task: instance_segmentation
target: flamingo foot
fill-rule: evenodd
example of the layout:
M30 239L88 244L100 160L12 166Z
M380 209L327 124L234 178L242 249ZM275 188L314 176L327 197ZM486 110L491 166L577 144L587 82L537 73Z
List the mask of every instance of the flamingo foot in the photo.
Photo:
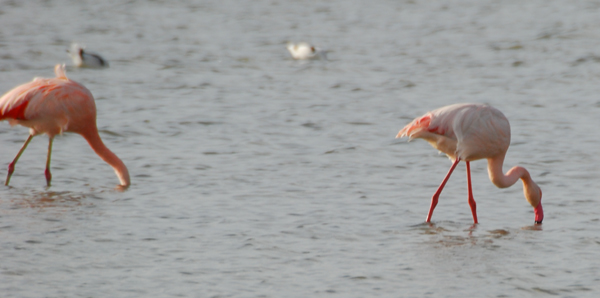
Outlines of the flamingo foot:
M474 200L470 200L469 202L471 209L473 217L474 223L474 224L478 224L478 221L476 211L476 204Z
M432 199L429 211L426 220L427 223L429 223L431 219L434 210L438 202L439 197L442 191L450 176L458 164L460 160L458 157L454 162L438 188L432 197Z
M472 188L471 177L470 166L470 162L466 161L467 180L468 184L468 202L470 206L472 213L474 224L478 224L478 222L476 210L476 203L474 199Z
M440 193L441 193L441 189L439 192L437 192L433 195L430 207L430 209L426 218L426 222L429 223L430 223L432 216L434 210L438 202Z
M478 221L476 209L476 203L473 197L473 195L471 189L470 180L470 176L469 178L469 184L468 189L469 187L469 193L468 202L470 206L472 213L474 224L478 224Z
M7 177L5 182L5 186L8 186L10 181L10 179L15 170L15 166L14 162L11 162L8 166L8 172Z
M52 177L51 173L49 169L46 169L44 173L45 173L45 176L47 181L47 185L48 187L51 186L51 181Z

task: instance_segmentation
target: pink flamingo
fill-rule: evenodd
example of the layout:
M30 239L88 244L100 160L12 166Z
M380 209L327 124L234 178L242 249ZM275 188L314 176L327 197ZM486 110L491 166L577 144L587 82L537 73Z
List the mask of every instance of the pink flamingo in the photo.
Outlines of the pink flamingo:
M4 185L8 185L15 168L16 163L28 144L35 135L46 133L49 137L49 142L45 174L48 187L51 181L50 165L53 137L63 132L73 132L82 135L97 154L114 169L123 189L130 185L130 179L128 171L123 162L112 152L106 147L99 136L96 124L96 110L94 98L88 89L82 85L67 78L64 65L55 65L56 78L36 78L31 82L20 85L8 92L0 98L0 120L8 119L11 125L18 124L30 128L30 134L24 144L8 167L8 174Z
M505 175L502 169L504 159L510 143L510 125L504 114L497 109L487 105L479 104L454 104L431 111L420 117L415 119L398 133L397 138L408 136L410 141L415 138L420 138L429 142L433 147L446 154L453 162L452 166L432 198L431 205L425 222L430 222L433 211L438 203L438 199L448 179L460 160L464 160L466 165L468 188L468 200L475 224L477 224L476 204L472 192L470 168L470 161L486 158L488 162L488 172L490 180L499 188L505 188L513 186L520 178L523 182L525 199L534 207L535 224L541 224L544 216L541 201L542 193L540 188L532 179L529 173L525 168L517 166L511 168Z

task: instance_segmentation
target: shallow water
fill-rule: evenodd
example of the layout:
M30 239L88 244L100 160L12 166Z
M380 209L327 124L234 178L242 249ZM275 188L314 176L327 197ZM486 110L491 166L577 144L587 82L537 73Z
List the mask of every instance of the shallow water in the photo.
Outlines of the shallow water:
M330 1L326 3L271 1L2 1L0 7L0 93L37 76L51 76L54 63L67 63L69 77L87 86L96 97L100 133L107 145L128 165L133 184L125 193L113 190L118 181L110 168L98 158L79 135L67 134L55 138L52 164L54 186L46 188L43 174L47 137L37 136L20 160L9 187L0 187L0 289L4 297L420 297L596 297L600 287L600 245L598 195L600 139L595 131L600 123L600 5L594 1L368 1ZM464 165L460 164L443 193L430 225L423 223L431 196L451 164L425 142L393 139L400 128L428 110L458 102L486 102L502 110L512 123L512 142L505 169L518 164L526 167L544 191L545 222L533 227L533 210L523 198L521 185L499 190L488 181L485 161L471 163L480 224L474 227L467 201ZM0 176L27 136L27 129L0 123ZM74 40L110 60L108 69L74 69L65 51ZM287 41L307 41L329 50L328 61L293 61L284 48Z

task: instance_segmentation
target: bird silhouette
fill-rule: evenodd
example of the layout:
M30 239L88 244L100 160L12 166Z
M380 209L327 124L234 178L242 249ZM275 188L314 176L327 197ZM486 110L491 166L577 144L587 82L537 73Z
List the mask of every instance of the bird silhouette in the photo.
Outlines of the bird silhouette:
M8 174L4 185L8 185L18 159L34 136L45 133L49 136L49 143L45 174L48 187L51 183L50 163L53 139L58 134L65 132L72 132L77 133L84 137L95 152L107 163L113 167L120 181L120 186L127 188L130 184L130 177L126 166L117 156L106 147L99 136L96 124L96 108L94 98L88 89L82 85L67 78L64 65L55 65L56 78L36 78L31 82L15 87L0 98L0 121L8 120L11 125L18 124L30 128L30 134L14 159L8 166Z
M542 192L538 185L533 181L529 173L525 168L517 166L511 168L505 175L502 168L506 153L510 144L510 125L504 114L494 107L482 104L454 104L431 111L422 116L415 119L407 125L397 134L397 138L408 136L410 141L415 138L420 138L429 142L433 147L446 154L454 162L432 198L430 208L425 222L430 222L432 215L444 186L460 160L465 161L466 165L468 188L468 201L473 215L474 223L478 223L476 211L476 203L473 196L471 183L470 162L481 159L487 159L489 177L493 184L500 188L510 187L521 178L524 188L524 194L527 201L534 207L535 223L541 224L544 216L541 202Z

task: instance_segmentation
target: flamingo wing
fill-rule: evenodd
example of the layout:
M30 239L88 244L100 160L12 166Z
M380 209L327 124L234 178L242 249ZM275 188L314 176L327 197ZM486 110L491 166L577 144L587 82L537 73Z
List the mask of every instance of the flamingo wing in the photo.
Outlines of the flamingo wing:
M56 79L35 78L33 81L17 86L5 94L0 99L0 121L5 119L14 120L28 120L32 118L31 115L25 115L30 114L30 112L27 108L31 102L41 101L53 90L58 89L56 84L51 84L56 80L68 82L68 79L65 72L64 65L56 65L55 68Z
M51 136L66 131L76 131L69 128L69 123L75 120L83 120L83 118L90 117L95 121L95 104L92 96L88 89L77 83L68 79L65 74L63 65L57 65L55 69L57 78L37 78L30 82L16 87L0 98L0 120L8 119L11 125L19 124L33 129L34 133L47 133Z
M431 120L431 116L428 112L427 114L421 117L415 119L407 125L402 129L400 131L397 135L396 138L409 137L410 140L412 140L414 135L423 130L428 130Z
M427 113L424 115L415 119L401 130L396 137L399 138L408 136L410 140L421 137L423 132L425 132L455 139L452 127L453 126L452 117L448 117L447 111L443 111L439 109Z
M4 95L0 99L0 120L6 120L4 119L15 120L26 120L25 116L25 112L33 94L30 92L31 88L31 84L35 82L31 82L19 86L11 90Z

